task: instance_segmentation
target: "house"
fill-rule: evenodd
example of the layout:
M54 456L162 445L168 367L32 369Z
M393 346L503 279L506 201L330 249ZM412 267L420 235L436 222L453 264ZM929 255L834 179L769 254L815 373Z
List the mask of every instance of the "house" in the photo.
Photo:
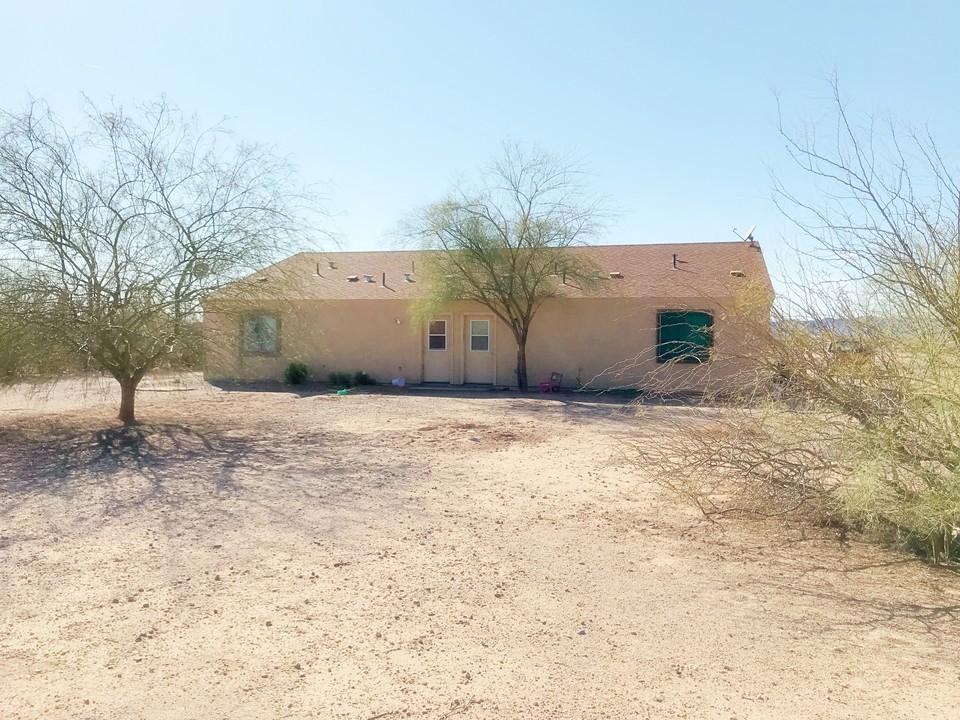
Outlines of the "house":
M488 308L473 302L456 302L433 317L418 320L411 312L414 302L425 294L427 283L416 267L423 254L415 251L299 253L246 279L242 304L221 293L207 299L204 316L208 380L245 380L280 379L291 360L304 361L315 379L325 380L331 372L364 372L383 383L402 376L406 382L515 386L517 344L508 327ZM533 319L526 347L531 386L557 372L566 388L655 387L671 391L701 388L707 382L730 377L740 369L749 342L748 331L734 320L731 309L746 293L759 291L759 313L768 315L773 291L762 253L756 242L733 242L590 246L571 251L587 253L599 276L599 287L587 293L557 276L557 295L547 300Z

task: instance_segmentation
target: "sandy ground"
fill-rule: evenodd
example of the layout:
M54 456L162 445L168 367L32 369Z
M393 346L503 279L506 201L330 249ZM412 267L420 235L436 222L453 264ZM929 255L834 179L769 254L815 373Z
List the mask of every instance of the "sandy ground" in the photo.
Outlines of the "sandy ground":
M84 396L65 385L42 397L8 390L0 400L0 718L437 718L960 718L960 591L956 575L862 543L841 546L828 534L729 521L714 526L669 498L617 452L625 435L662 439L661 420L678 408L652 408L639 423L615 404L573 396L362 394L345 397L277 392L225 392L196 384L153 383L140 396L142 427L128 433L115 428L112 387Z

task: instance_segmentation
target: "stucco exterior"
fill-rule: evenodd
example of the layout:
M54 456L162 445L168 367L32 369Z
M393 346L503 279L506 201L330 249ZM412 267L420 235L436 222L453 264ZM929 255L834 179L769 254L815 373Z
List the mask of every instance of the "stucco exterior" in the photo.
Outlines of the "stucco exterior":
M205 309L206 377L211 380L247 380L281 379L286 366L295 359L306 363L314 379L325 380L331 372L364 372L383 383L402 376L407 384L430 382L515 386L517 345L510 329L481 304L463 302L452 304L432 319L446 321L432 328L445 330L443 340L428 337L428 325L411 314L416 297L391 297L392 284L385 270L373 282L343 280L345 290L331 278L329 287L314 294L368 293L370 297L278 297L248 302L241 312L226 302L208 302ZM563 374L563 388L646 388L668 391L702 389L706 383L722 382L740 370L747 341L744 328L731 321L729 310L737 300L733 291L720 296L696 295L687 279L674 294L634 298L611 278L609 287L597 295L548 298L534 318L527 343L528 375L532 387L555 371ZM712 361L702 364L657 363L657 312L663 310L700 310L714 317ZM243 317L260 313L280 318L276 353L244 353ZM302 262L303 267L332 275L352 273L351 256L396 254L340 253L335 261ZM753 259L753 278L769 289L765 265ZM487 332L487 339L471 340L471 332ZM413 284L409 271L404 273L405 283ZM730 279L730 269L723 267L724 280ZM308 293L291 290L291 295Z

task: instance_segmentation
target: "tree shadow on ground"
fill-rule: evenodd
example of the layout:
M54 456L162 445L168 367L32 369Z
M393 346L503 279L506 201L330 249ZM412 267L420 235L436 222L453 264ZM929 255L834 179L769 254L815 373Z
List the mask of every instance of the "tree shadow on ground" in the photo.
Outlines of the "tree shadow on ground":
M180 424L146 424L93 430L64 426L35 429L0 427L0 464L4 469L0 490L7 495L37 492L59 492L67 489L70 481L85 475L93 475L105 479L122 472L129 471L151 476L159 482L184 472L206 474L217 489L228 489L232 482L232 470L251 450L249 442L222 436L213 437L208 433Z
M214 500L242 496L247 503L283 505L293 495L333 507L362 491L392 493L383 478L397 478L396 467L386 468L381 460L356 451L356 438L349 434L327 431L274 432L268 427L248 427L232 430L209 430L171 423L95 429L57 424L34 427L0 426L0 513L10 513L22 502L39 495L66 499L77 498L96 505L107 515L154 504L168 509L189 506L193 511Z
M818 619L816 623L810 623L822 634L856 629L867 630L892 627L905 622L919 624L928 633L937 637L950 634L950 629L960 617L960 603L932 603L926 604L896 600L887 600L863 594L853 594L837 590L812 587L799 587L793 584L770 581L757 581L757 585L767 588L771 588L824 602L825 606L843 606L855 612L855 619L842 618Z

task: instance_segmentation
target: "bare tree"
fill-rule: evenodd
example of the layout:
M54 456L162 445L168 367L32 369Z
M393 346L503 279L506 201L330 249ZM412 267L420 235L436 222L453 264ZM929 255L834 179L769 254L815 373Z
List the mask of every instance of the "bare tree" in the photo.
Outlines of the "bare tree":
M121 386L120 419L126 424L135 422L135 391L146 372L189 354L196 356L200 300L206 293L301 246L309 227L309 199L297 184L290 162L257 145L236 141L220 127L204 130L164 100L127 112L119 106L103 110L86 100L86 126L77 132L67 127L43 102L33 101L23 112L0 112L0 346L17 350L5 353L7 378L39 372L90 369L109 373Z
M709 514L742 507L749 501L777 499L776 513L810 506L842 529L859 528L917 549L937 562L960 550L960 230L960 190L953 171L929 133L906 131L872 116L858 121L833 83L835 122L826 133L809 126L796 133L780 128L790 155L813 182L813 194L775 186L780 207L813 242L817 250L801 258L808 278L824 268L829 282L801 287L777 303L772 326L755 327L750 369L739 389L745 401L728 408L692 411L666 444L636 449L647 466L657 466L663 481L696 500Z
M528 387L526 346L531 324L542 303L558 294L564 280L587 290L595 281L587 256L569 250L597 238L606 213L600 201L588 192L584 174L569 159L505 143L503 155L484 170L478 186L459 186L445 199L424 208L408 223L407 234L432 251L425 262L432 292L427 305L436 308L457 300L473 300L487 307L510 328L517 345L517 383L520 390Z
M858 123L841 97L838 82L832 84L836 121L829 134L830 143L823 143L811 126L796 134L786 131L781 120L780 132L795 163L812 178L821 193L819 202L808 201L778 182L774 190L781 209L803 233L814 240L819 258L843 269L846 280L866 283L865 289L897 313L931 312L940 326L960 341L960 192L957 181L930 132L899 131L893 121L872 117Z

